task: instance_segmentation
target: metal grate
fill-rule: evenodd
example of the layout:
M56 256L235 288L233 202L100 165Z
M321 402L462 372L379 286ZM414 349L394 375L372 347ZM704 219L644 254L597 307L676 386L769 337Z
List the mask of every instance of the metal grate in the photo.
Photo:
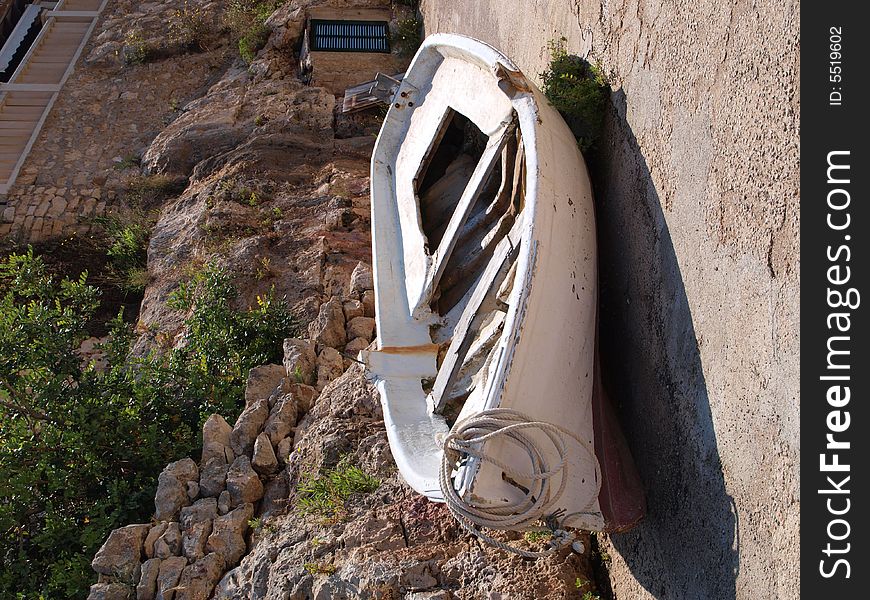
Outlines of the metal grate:
M312 43L311 50L318 51L351 52L370 52L389 53L388 24L382 21L349 21L327 20L311 20Z

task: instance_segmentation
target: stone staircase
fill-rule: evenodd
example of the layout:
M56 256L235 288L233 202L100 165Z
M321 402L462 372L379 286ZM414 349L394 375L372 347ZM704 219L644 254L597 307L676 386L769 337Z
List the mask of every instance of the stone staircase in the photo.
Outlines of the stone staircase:
M0 84L0 195L8 192L23 164L64 83L71 73L96 23L98 17L108 0L61 0L54 9L42 11L43 27L7 83Z

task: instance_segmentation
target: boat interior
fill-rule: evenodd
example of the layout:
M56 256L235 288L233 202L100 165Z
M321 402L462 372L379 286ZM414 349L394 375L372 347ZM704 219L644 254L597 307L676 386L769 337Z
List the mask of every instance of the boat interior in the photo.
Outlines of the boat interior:
M446 112L413 182L427 254L434 255L443 263L438 269L429 299L429 308L436 319L430 329L431 341L438 346L438 376L422 382L431 408L451 425L460 417L481 407L490 369L493 365L509 306L520 241L517 228L524 205L524 156L522 135L515 116L493 136L488 137L466 116L451 108Z

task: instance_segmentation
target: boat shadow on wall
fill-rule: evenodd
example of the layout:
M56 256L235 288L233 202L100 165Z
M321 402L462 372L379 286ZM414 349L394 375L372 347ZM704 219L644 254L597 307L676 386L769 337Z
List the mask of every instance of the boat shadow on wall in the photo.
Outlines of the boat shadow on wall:
M601 361L605 380L618 410L629 444L647 492L648 514L641 524L627 533L612 535L611 540L637 581L656 598L734 598L739 562L739 524L733 500L726 491L699 350L685 288L659 198L648 167L626 117L626 99L622 89L612 93L597 156L589 163L595 189L599 243Z

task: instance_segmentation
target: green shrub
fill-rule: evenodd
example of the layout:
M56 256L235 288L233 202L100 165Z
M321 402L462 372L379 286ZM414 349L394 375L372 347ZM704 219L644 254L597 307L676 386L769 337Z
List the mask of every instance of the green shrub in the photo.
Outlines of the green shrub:
M270 31L265 22L274 11L278 4L275 0L231 0L228 4L224 17L224 24L230 31L233 38L237 42L240 56L247 63L251 63L259 50L263 47L268 39Z
M251 310L232 309L236 294L226 273L210 266L176 295L175 305L186 310L187 343L184 348L133 360L128 354L133 333L119 317L112 322L110 339L103 347L109 366L103 371L83 362L77 351L99 302L99 291L87 283L86 274L75 280L50 276L41 258L29 251L0 260L0 522L0 598L84 598L95 577L88 564L111 530L128 523L147 522L152 514L157 475L168 462L193 454L199 445L202 420L217 409L231 421L239 413L247 369L280 358L281 340L297 329L285 306L267 296Z
M594 65L577 56L569 55L565 48L566 38L547 44L551 54L551 60L547 70L541 74L544 94L550 102L562 115L574 134L582 151L586 152L594 147L601 130L606 102L609 89L600 66Z

